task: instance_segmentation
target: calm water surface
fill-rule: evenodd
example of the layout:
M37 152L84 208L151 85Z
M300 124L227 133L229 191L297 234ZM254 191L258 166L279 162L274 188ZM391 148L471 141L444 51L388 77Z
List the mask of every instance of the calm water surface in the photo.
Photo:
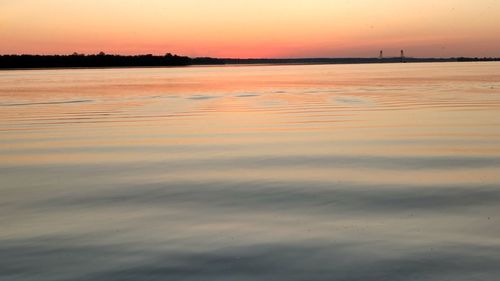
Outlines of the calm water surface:
M500 269L500 63L445 63L429 64L204 67L141 69L0 71L0 280L284 280L499 280Z

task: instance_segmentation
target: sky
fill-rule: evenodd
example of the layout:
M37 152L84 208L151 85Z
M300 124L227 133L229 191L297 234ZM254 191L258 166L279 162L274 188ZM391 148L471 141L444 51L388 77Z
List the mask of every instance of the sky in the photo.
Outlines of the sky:
M413 57L500 56L500 0L260 0L0 0L0 54L47 54L96 53L101 52L117 54L164 54L168 52L195 57L199 56L252 58L267 57L376 57L382 49L386 56L397 56L402 48L406 54Z

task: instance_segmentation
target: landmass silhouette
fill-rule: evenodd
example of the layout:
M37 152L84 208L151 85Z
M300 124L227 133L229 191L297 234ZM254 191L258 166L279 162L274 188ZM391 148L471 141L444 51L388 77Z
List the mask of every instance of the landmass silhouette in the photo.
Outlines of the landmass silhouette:
M401 57L373 58L263 58L258 59L238 58L219 58L203 57L191 58L187 56L181 56L168 53L163 56L156 56L151 54L127 56L106 54L102 51L101 53L88 55L75 53L68 55L0 55L0 69L23 69L46 68L98 68L131 67L162 67L175 66L208 65L255 64L350 64L373 63L430 62L459 62L482 61L500 61L500 58L493 58L489 57L479 58L462 57L454 58L419 58L405 57L403 62Z

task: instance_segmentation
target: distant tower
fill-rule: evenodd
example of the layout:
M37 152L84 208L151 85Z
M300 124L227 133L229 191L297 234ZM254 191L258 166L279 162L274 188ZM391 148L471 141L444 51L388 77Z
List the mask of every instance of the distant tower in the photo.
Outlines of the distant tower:
M405 58L404 50L401 50L401 62L404 62Z
M385 58L383 56L383 50L380 51L379 59L383 60L381 59Z

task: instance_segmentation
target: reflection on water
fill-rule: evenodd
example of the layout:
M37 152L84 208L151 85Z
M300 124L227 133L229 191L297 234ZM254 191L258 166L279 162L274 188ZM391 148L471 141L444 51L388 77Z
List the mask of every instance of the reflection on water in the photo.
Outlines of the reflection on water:
M0 71L0 280L435 280L496 280L500 272L500 93L500 63L443 63L435 64L300 66L198 67L160 69Z

